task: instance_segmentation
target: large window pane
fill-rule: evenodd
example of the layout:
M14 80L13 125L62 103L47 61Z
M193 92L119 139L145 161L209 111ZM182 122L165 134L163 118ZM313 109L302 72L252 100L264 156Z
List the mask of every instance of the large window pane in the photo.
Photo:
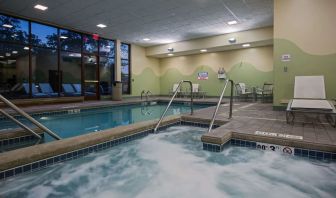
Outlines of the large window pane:
M83 35L83 52L88 53L97 53L98 49L98 41L95 39L94 39L92 35Z
M32 86L37 88L33 88L32 93L32 97L55 97L58 95L57 92L59 89L60 84L60 80L58 71L57 56L57 51L52 49L38 48L33 48L32 55L32 82L33 82Z
M2 44L0 42L0 94L2 94L6 97L11 98L25 98L29 97L29 50L22 45Z
M121 77L123 93L128 94L130 94L130 57L130 48L129 44L122 43L121 46Z
M80 96L81 94L81 54L79 53L67 52L61 52L60 66L60 70L62 86L63 90L62 91L62 95L67 96Z
M44 47L57 48L58 39L57 28L37 23L31 23L31 34L32 32L31 39L32 45Z
M12 17L1 15L0 16L0 40L7 41L12 41L22 43L28 43L29 33L29 25L28 21L19 19Z
M72 31L66 30L61 29L60 31L60 35L61 49L67 51L76 52L80 52L81 50L81 34L77 33Z
M100 39L100 41L98 42L100 42L99 46L100 50L100 56L113 57L115 56L115 42L112 40Z
M99 67L100 75L100 94L103 95L111 95L111 92L112 84L114 80L114 58L104 57L100 57L100 69Z

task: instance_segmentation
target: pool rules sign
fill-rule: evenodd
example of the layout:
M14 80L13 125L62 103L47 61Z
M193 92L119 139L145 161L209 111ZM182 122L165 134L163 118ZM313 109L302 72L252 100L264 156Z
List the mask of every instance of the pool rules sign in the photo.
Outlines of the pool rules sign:
M198 76L197 79L200 80L208 80L208 72L198 72Z

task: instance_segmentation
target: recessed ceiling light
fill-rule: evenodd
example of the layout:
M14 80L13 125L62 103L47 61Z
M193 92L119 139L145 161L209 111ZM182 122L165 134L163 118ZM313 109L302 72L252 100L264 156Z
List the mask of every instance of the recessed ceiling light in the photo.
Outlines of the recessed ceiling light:
M108 27L104 24L98 24L97 27L101 28L105 28Z
M233 20L226 23L229 25L234 25L238 23L236 20Z
M250 47L250 44L246 43L248 44L243 44L242 47Z
M201 49L200 52L207 52L207 49Z
M44 11L48 9L48 7L38 4L34 6L34 8L40 10Z
M10 28L14 27L12 25L8 24L4 24L1 26L5 27Z
M142 40L146 41L150 41L150 39L149 38L145 38Z
M69 37L64 36L60 36L61 39L67 39Z
M22 49L26 50L29 50L29 47L26 46Z
M169 53L168 56L173 56L175 54Z
M229 43L235 43L236 42L236 38L233 37L228 39Z
M19 52L17 51L12 51L12 54L17 54Z

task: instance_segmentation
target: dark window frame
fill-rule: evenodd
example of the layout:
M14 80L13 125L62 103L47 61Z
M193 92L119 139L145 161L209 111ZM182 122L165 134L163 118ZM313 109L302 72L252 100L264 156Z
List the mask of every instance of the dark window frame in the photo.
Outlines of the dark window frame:
M82 85L84 85L83 56L88 55L93 55L97 56L97 62L100 62L99 58L100 56L99 49L100 51L100 40L102 39L112 41L114 44L114 56L101 56L103 57L114 58L114 62L116 59L116 40L103 37L99 37L97 44L97 53L87 53L83 51L84 44L83 39L84 35L93 36L93 33L90 33L76 30L49 23L42 22L37 20L31 20L31 19L18 16L4 13L0 11L0 15L1 15L18 19L23 20L28 22L28 43L24 43L16 41L9 41L11 40L5 41L1 40L0 43L21 45L22 47L27 46L29 47L29 78L29 98L32 98L32 58L33 48L40 48L52 50L55 50L57 54L57 69L59 73L61 69L61 64L60 60L62 51L63 52L81 53L81 81ZM57 32L57 41L56 48L37 45L32 45L32 23L36 23L36 24L48 26L56 28ZM61 30L71 31L75 33L80 34L81 38L81 42L80 51L76 52L71 50L65 50L61 49L60 34ZM115 64L113 70L113 74L112 78L114 81L116 71ZM99 63L98 66L98 81L100 80L99 71ZM84 90L83 92L84 86L82 87L82 97L84 94ZM60 90L58 95L59 97L61 92ZM98 93L99 97L101 95Z
M127 94L130 95L131 93L131 87L132 89L131 80L131 76L132 72L131 67L131 44L127 43L121 42L121 45L128 45L128 57L127 59L123 59L120 55L121 62L123 60L128 60L128 73L129 71L128 78L128 90L126 91L123 90L123 94ZM121 54L121 51L120 52Z

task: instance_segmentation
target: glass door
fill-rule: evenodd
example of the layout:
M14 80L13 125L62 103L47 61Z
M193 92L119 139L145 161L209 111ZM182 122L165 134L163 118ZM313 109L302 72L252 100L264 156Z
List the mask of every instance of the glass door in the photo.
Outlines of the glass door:
M85 99L90 100L95 100L99 99L99 88L98 90L99 84L99 78L98 74L99 70L98 65L98 57L94 55L84 55L83 58L84 78L84 93Z

